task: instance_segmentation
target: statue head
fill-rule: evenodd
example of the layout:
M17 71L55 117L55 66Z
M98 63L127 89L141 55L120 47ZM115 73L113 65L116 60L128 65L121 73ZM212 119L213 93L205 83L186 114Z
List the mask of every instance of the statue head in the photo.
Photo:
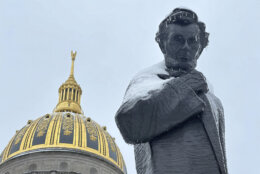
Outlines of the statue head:
M159 45L162 52L164 54L166 67L170 70L175 71L189 72L195 68L197 64L197 60L205 47L207 46L209 33L206 32L205 29L206 28L204 23L199 21L196 13L188 9L180 8L176 8L161 22L159 26L159 30L156 34L156 40Z

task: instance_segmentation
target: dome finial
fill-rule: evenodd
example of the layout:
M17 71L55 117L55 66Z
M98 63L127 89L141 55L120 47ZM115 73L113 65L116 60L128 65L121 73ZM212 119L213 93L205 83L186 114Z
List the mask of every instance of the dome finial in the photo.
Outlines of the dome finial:
M71 70L69 78L67 79L65 83L63 83L59 89L59 101L55 109L54 108L54 112L73 112L77 113L82 114L83 112L81 108L80 103L81 99L82 91L80 87L77 83L74 77L74 63L76 56L77 52L75 51L76 52L71 51L71 60L72 58Z
M70 76L74 76L74 63L76 56L77 52L75 51L76 52L71 51L71 56L72 60L71 71Z

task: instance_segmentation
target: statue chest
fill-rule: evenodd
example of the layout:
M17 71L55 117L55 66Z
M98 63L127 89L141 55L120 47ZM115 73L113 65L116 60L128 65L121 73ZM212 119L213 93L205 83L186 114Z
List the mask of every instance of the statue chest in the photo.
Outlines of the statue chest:
M159 136L150 142L152 155L152 162L154 174L165 173L194 173L192 174L201 173L208 173L215 174L219 173L218 165L208 138L202 123L197 117L194 117L185 122L181 125L160 136Z

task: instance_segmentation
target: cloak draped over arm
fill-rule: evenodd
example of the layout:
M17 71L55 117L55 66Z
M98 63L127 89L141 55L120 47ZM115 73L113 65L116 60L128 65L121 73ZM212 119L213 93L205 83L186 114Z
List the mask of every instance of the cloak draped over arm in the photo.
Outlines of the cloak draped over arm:
M145 74L137 77L132 80L126 92L124 101L116 115L116 122L119 129L126 142L131 144L144 143L182 123L190 117L199 113L204 110L204 103L189 86L188 86L179 78L171 78L167 80L160 79L156 74L150 73L149 75ZM145 90L140 93L140 90Z

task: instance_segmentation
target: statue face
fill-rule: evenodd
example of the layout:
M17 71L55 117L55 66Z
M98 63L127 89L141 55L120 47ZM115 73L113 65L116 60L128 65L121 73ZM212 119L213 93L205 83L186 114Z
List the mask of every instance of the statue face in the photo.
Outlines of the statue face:
M197 24L192 24L184 26L179 25L175 24L170 24L167 29L168 35L164 40L161 48L164 54L166 66L174 70L181 70L187 72L191 71L192 70L196 67L198 56L199 58L200 49L202 48L199 35L200 34L200 30Z

